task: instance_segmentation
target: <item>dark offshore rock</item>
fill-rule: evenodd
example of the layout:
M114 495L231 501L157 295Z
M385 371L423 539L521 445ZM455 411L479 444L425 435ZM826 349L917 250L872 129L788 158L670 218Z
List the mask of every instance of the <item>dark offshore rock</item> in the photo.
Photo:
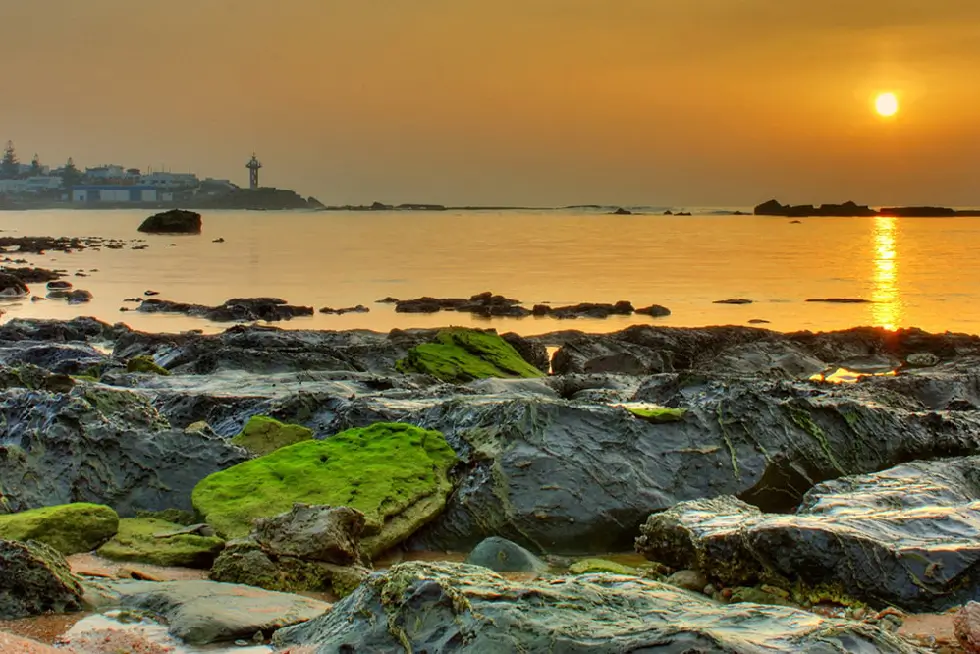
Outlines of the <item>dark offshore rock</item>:
M848 201L841 204L823 204L818 207L811 205L783 205L774 199L754 207L754 215L793 217L827 216L840 217L857 217L875 216L879 213L865 205L858 205L852 201Z
M825 585L881 608L892 605L907 611L941 611L970 600L980 599L980 585L975 572L980 566L980 481L976 475L980 457L905 464L874 474L839 478L812 488L795 515L764 515L756 508L731 497L686 502L651 517L642 528L635 548L650 559L672 566L696 568L727 585L749 585L774 579L811 586Z
M144 313L179 313L195 317L199 317L216 322L227 322L274 321L289 320L296 317L313 315L313 307L289 305L285 299L271 298L231 299L218 306L210 306L186 303L181 303L151 298L143 300L137 310Z
M837 477L884 469L901 461L970 454L980 451L980 418L971 412L941 414L873 403L860 389L754 380L672 382L677 389L662 405L687 409L680 421L656 425L637 418L625 409L541 399L509 400L461 397L402 419L443 433L465 462L460 482L443 515L416 535L411 544L422 549L451 550L468 549L485 537L499 535L537 552L572 554L617 551L629 547L639 527L653 511L664 510L681 501L732 494L769 511L791 511L814 484Z
M530 311L519 305L521 301L486 292L467 298L435 298L427 297L395 301L395 311L401 313L434 313L444 310L467 312L486 317L499 316L521 317L530 315Z
M336 308L328 307L323 307L318 311L322 314L337 315L344 315L350 313L366 313L371 310L363 305L358 304L358 305L351 307Z
M617 575L594 574L539 581L512 581L478 567L456 564L408 563L374 575L328 613L309 622L276 632L273 643L281 647L307 645L319 652L370 652L374 654L401 654L405 652L456 652L460 654L506 654L514 652L559 652L601 654L656 651L665 654L754 654L758 652L806 652L810 654L912 654L917 649L876 627L820 618L813 614L787 608L750 605L722 605L653 581Z
M0 620L10 620L50 613L63 613L82 610L82 588L62 555L52 548L34 541L24 542L0 540Z
M202 229L202 222L201 215L196 212L178 209L174 209L150 216L139 226L138 231L145 233L160 234L200 234Z
M545 316L550 316L561 319L569 319L582 317L589 318L603 319L613 315L630 315L635 311L630 301L623 300L615 303L581 303L573 305L553 307L543 304L535 305L532 311L532 315Z
M42 268L24 267L15 267L3 266L2 272L13 276L19 279L23 284L42 283L49 283L49 288L51 288L50 284L68 284L68 288L72 287L69 282L57 282L64 274L55 271Z
M672 312L669 308L658 304L654 304L649 306L636 309L635 313L642 315L647 315L653 317L663 317L670 316Z
M529 551L517 544L499 537L490 537L480 542L468 555L465 562L470 565L479 566L497 572L543 573L548 571L548 565Z
M136 510L190 509L190 491L199 480L216 471L245 460L245 452L216 436L172 430L142 395L130 391L92 386L57 395L37 391L9 390L0 398L0 418L5 426L0 438L0 486L11 511L17 511L55 504L89 502L109 505L124 516L133 515Z

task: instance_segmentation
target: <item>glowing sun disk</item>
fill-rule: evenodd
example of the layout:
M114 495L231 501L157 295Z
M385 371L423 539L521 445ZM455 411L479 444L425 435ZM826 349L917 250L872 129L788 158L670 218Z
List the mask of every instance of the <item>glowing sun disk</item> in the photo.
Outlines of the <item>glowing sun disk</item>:
M877 96L875 100L875 108L878 114L884 117L888 117L893 116L899 112L899 102L897 96L893 93L882 93Z

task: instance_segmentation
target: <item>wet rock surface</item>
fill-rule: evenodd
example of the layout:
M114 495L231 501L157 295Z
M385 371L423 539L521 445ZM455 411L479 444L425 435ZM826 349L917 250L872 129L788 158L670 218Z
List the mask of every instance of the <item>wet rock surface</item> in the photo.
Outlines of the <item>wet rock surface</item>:
M545 572L549 569L547 564L522 547L510 541L497 537L490 537L481 542L470 552L465 562L470 565L480 566L496 572L513 572L536 573Z
M371 577L329 613L304 624L277 632L273 640L280 646L307 645L319 651L359 651L393 654L405 651L449 651L469 653L541 652L545 651L609 653L652 651L677 654L693 652L711 653L792 652L869 654L874 653L912 653L918 650L880 628L820 618L812 614L781 607L722 605L656 582L617 575L591 575L535 581L512 581L474 565L406 563Z
M764 515L756 508L729 496L682 503L665 512L651 516L642 528L635 547L648 558L675 567L694 567L729 585L749 585L775 579L812 586L826 585L879 608L896 606L907 611L940 611L980 597L974 578L980 563L980 456L939 461L910 463L869 475L845 477L818 485L804 496L802 505L793 515Z
M268 636L279 628L304 622L319 616L330 609L330 604L303 597L263 590L247 586L207 581L173 581L169 582L117 581L106 585L116 603L125 608L147 611L165 619L173 636L193 645L249 639L259 631Z

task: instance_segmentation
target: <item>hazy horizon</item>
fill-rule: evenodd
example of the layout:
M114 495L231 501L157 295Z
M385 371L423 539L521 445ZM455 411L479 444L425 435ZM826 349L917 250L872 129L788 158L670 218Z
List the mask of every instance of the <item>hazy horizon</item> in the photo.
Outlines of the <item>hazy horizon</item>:
M463 0L390 0L383 8L350 0L207 0L173 0L154 6L114 0L51 0L0 6L10 56L0 61L6 92L0 111L0 140L13 139L23 162L36 153L53 168L72 156L80 167L109 163L168 169L247 183L246 161L254 149L264 164L262 184L291 188L329 204L421 202L545 206L584 204L750 206L773 197L792 204L852 201L874 205L915 204L978 205L976 152L980 149L980 125L974 117L980 86L969 83L980 61L980 4L968 1L873 0L790 5L783 0L605 0L502 0L492 3ZM885 120L872 111L874 96L892 90L902 101L898 117Z

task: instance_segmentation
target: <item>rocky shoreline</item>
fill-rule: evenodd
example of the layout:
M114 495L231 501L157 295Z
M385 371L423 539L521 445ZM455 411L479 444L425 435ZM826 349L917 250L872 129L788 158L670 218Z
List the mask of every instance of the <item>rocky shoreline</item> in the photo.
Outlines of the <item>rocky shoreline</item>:
M566 330L535 337L467 329L319 332L239 325L219 334L152 334L83 317L72 321L12 320L0 326L0 562L0 620L74 611L131 611L167 626L175 644L249 643L269 651L313 652L522 651L876 652L973 651L956 643L910 638L899 627L918 613L954 612L980 597L980 489L975 472L980 461L980 336L860 328L830 333L783 333L749 327L675 328L638 325L607 336ZM140 581L93 577L69 566L64 557L92 551L113 561L206 569L209 580ZM956 624L965 647L980 629L969 607ZM844 385L823 381L843 369L858 381ZM330 593L334 605L295 593ZM425 561L383 563L426 552ZM612 553L640 554L624 563Z

